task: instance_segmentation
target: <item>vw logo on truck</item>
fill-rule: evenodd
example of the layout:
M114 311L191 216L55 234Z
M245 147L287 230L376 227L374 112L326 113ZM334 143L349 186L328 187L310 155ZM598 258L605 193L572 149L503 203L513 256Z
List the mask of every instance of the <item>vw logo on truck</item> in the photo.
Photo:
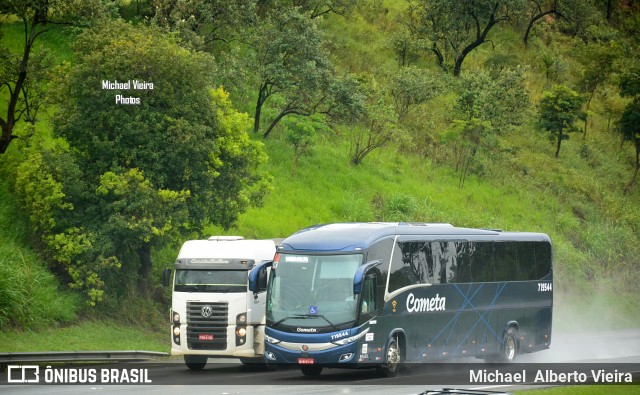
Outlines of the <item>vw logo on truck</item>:
M213 312L212 306L206 305L201 308L201 313L202 317L207 318L211 316Z

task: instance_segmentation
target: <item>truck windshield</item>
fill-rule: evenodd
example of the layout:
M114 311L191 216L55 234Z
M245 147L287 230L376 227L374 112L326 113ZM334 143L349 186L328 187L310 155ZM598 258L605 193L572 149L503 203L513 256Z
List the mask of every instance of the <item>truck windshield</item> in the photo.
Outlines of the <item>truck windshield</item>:
M311 328L309 332L335 331L353 324L356 319L357 309L356 296L353 292L353 280L356 271L363 261L363 254L337 255L305 255L281 254L274 263L270 279L266 314L268 325L290 330L308 332L300 327Z
M247 287L248 277L247 270L176 270L175 279L175 291L180 292L247 292Z

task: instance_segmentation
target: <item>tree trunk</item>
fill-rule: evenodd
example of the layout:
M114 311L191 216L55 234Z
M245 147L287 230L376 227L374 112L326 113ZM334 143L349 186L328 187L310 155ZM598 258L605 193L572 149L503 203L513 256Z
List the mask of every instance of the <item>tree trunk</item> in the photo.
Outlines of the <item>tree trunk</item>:
M289 114L295 113L301 115L297 112L289 108L284 109L286 110L281 111L271 123L262 136L266 139L269 135L273 129L279 122L285 116Z
M438 62L439 66L445 71L447 71L446 68L445 62L444 61L444 57L440 50L438 48L436 44L437 43L433 43L431 50L436 55Z
M454 73L453 73L455 77L458 77L461 71L461 67L464 60L469 53L484 42L484 38L479 38L473 43L466 47L465 47L461 53L456 59L454 67Z
M260 126L261 108L266 98L264 98L265 85L262 85L260 88L255 110L253 131L256 133L259 131Z
M626 194L630 193L632 188L634 187L640 168L640 141L635 141L635 149L636 153L635 168L631 179L625 188L625 194Z
M0 155L5 153L11 141L14 137L13 135L12 137L13 124L2 122L2 133L0 137Z
M292 165L292 174L291 172L292 177L296 177L297 164L299 156L299 154L298 153L294 153Z
M467 55L473 50L485 42L487 36L490 30L500 21L506 19L503 17L496 19L495 18L493 13L481 33L479 24L477 28L476 40L464 48L460 54L456 59L454 69L454 76L458 77L460 73L462 64ZM495 12L497 8L497 4L496 7L493 11Z
M585 116L583 134L583 141L586 140L586 136L588 127L588 121L590 105L595 93L595 88L591 93L586 103Z
M525 45L525 47L528 46L528 40L529 36L534 24L540 19L547 15L554 13L555 13L555 10L550 10L548 11L542 12L536 15L530 20L524 36L523 41Z
M558 158L561 146L561 143L563 135L562 129L559 133L557 143L557 149L555 153L555 158Z
M150 244L145 244L137 250L138 255L140 259L139 278L138 280L142 287L146 287L150 284L149 280L152 267L151 252Z
M23 56L18 73L18 78L14 87L13 90L9 89L10 93L9 101L7 107L7 117L6 121L0 118L0 124L2 128L2 134L0 137L0 155L5 153L10 143L14 137L12 134L15 123L18 121L19 115L16 119L16 109L27 75L28 64L32 47L35 39L45 31L36 32L36 26L39 22L35 21L31 28L31 32L29 36L25 35L25 47L23 52Z

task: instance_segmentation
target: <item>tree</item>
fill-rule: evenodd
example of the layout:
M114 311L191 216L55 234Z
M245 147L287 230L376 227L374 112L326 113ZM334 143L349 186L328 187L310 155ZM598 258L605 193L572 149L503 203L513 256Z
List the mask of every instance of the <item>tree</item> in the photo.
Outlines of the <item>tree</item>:
M578 58L584 67L582 75L579 82L580 90L586 95L585 114L585 119L583 133L583 139L586 138L591 103L598 89L604 85L610 77L613 71L613 67L617 56L615 47L608 43L601 43L597 42L584 46L582 53Z
M557 141L557 148L555 154L556 159L559 155L562 140L569 139L569 133L580 131L574 123L579 119L584 119L581 107L583 100L578 93L563 85L556 85L552 90L544 92L539 104L539 128L550 133L550 138Z
M635 151L634 169L631 178L625 187L625 192L629 193L635 184L640 168L640 100L636 98L626 106L624 111L617 125L617 129L622 135L624 141L629 141L633 144Z
M621 117L617 124L617 130L623 135L623 141L630 141L634 145L635 151L634 169L633 174L625 189L628 194L635 184L640 166L640 70L640 60L636 58L629 62L628 67L622 75L619 84L621 97L632 98L631 102L626 105Z
M529 95L525 86L524 72L520 69L503 68L495 71L491 74L483 72L468 73L462 76L459 84L462 90L455 107L466 115L467 120L476 119L483 122L487 122L487 127L499 133L503 133L511 129L515 126L521 125L529 105Z
M253 44L255 51L255 66L258 77L258 92L254 117L254 132L259 132L263 107L272 96L278 95L282 104L278 106L277 114L263 133L266 138L283 117L292 114L303 116L308 116L322 111L329 98L328 92L333 82L333 68L327 53L323 47L323 39L314 21L308 18L296 8L284 10L280 13L270 13L260 25Z
M567 0L553 0L549 1L545 0L527 0L527 20L528 18L527 27L523 39L525 46L527 46L531 31L535 23L541 19L549 15L553 15L559 18L566 19L567 9L568 7Z
M224 90L211 88L213 60L209 55L184 49L156 28L136 27L123 22L112 22L82 33L74 47L77 62L61 76L58 109L54 121L54 135L65 139L71 148L66 153L75 170L72 178L67 171L44 171L27 179L24 184L37 183L39 179L51 179L54 184L59 184L61 208L48 215L54 225L41 236L53 257L64 264L74 284L84 290L92 303L98 303L101 289L112 286L99 271L91 269L95 262L104 262L112 268L120 267L147 287L151 284L150 274L152 249L201 230L208 223L228 228L250 204L258 204L267 189L267 179L257 168L266 160L261 144L251 141L246 131L250 123L247 115L235 112ZM130 80L131 87L116 85Z
M320 133L328 133L332 130L325 124L324 117L317 115L309 117L292 117L284 123L286 132L285 137L286 142L290 144L294 150L292 161L292 170L291 174L294 178L297 173L297 165L300 158L311 153L314 144Z
M7 47L0 47L0 93L6 96L7 107L5 115L0 117L0 125L2 132L0 139L0 155L5 153L11 142L15 138L14 129L16 124L23 116L30 122L34 122L38 106L38 95L33 94L37 89L44 75L43 70L51 66L44 55L36 55L35 60L33 51L35 43L55 25L75 25L86 26L91 21L110 15L111 11L98 0L77 1L73 0L2 0L0 4L0 15L15 16L21 22L24 39L24 46L20 55L13 54Z
M219 0L194 0L177 2L173 0L154 0L155 10L153 22L159 26L179 33L182 38L198 47L202 46L210 49L213 44L220 42L225 43L241 38L245 32L256 24L256 0L237 0L233 1Z
M291 0L291 3L295 6L300 8L309 14L310 18L316 18L333 13L339 15L344 15L351 9L355 8L358 4L358 0Z
M402 69L397 73L392 82L391 91L399 123L415 108L437 96L443 90L443 85L437 76L433 76L427 71L417 69L412 67Z
M484 138L490 129L490 123L480 120L476 118L472 118L468 120L454 120L447 131L442 136L443 143L454 144L454 151L455 169L460 172L458 188L462 189L471 165L472 161L483 142Z
M428 40L431 44L431 51L436 55L439 65L445 69L449 69L451 60L453 62L453 76L459 76L464 60L475 49L487 41L490 31L498 24L509 20L515 12L523 8L522 0L480 0L458 1L453 0L439 1L421 0L417 6L410 7L411 19L416 20L420 25L414 29L420 36Z
M364 96L366 97L362 111L348 123L350 143L350 156L352 164L359 165L364 159L368 155L375 150L386 146L393 142L400 142L407 138L407 133L398 123L398 117L394 110L394 107L384 93L375 80L371 79L370 81L363 82L359 88Z

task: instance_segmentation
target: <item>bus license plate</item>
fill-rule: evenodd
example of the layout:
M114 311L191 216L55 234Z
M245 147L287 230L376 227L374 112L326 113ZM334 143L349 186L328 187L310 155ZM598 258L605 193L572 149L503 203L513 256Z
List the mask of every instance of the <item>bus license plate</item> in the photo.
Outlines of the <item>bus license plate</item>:
M314 364L314 359L312 358L298 358L298 364L303 365L309 365Z
M212 341L214 337L213 334L199 334L198 339L201 341Z

